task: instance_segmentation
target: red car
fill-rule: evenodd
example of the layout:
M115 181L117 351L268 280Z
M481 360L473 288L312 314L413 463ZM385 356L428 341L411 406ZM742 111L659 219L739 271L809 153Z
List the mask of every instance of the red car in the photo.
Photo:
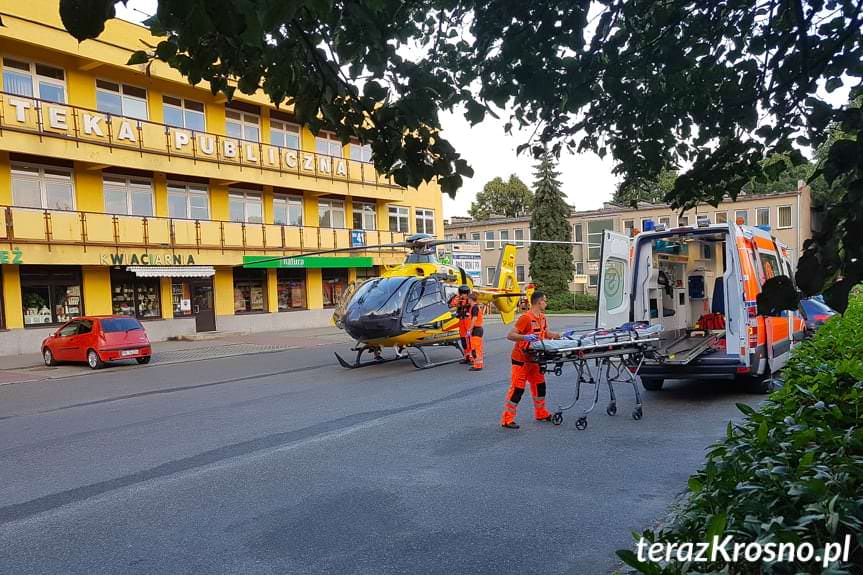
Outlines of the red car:
M152 352L151 345L144 328L137 319L126 316L89 316L75 318L60 327L57 331L42 342L42 352L44 363L50 367L58 362L86 362L91 369L100 369L105 363L125 359L134 359L140 364L149 363Z

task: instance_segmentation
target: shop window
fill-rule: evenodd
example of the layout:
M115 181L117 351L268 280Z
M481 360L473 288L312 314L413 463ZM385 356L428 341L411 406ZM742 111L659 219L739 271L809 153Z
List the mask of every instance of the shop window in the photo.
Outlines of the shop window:
M303 198L300 196L288 196L276 194L273 200L273 211L274 223L281 225L298 226L303 226Z
M324 307L332 307L338 305L347 286L348 280L348 274L347 270L337 269L322 269L323 291L323 303Z
M353 229L374 230L376 229L376 208L374 203L353 201Z
M316 138L315 142L316 146L316 153L336 157L342 157L343 153L342 151L343 147L341 142L334 133L326 132L320 132Z
M379 277L378 265L366 268L356 268L356 276L358 281L373 278Z
M126 315L142 319L161 318L160 293L160 279L139 277L130 272L112 269L110 274L111 278L112 306L112 313L116 315Z
M371 163L372 159L372 153L371 146L367 144L366 145L362 145L355 143L350 143L350 159L356 161L367 163Z
M5 317L3 297L3 278L2 267L0 267L0 330L5 329Z
M11 182L13 201L14 206L37 208L53 210L74 210L74 194L71 169L66 168L35 165L19 163L11 163Z
M603 220L593 220L588 222L588 261L598 261L600 258L603 235L605 230L614 230L613 220L609 219Z
M390 231L394 232L409 233L409 208L401 206L389 206L388 210L389 222L389 227Z
M102 80L96 80L96 106L98 111L115 115L147 120L148 114L147 93L145 89L129 85Z
M260 269L251 269L235 268L233 281L234 287L234 307L235 313L241 314L267 311L266 305L267 301L266 294L266 270Z
M271 144L282 148L286 148L300 150L300 127L299 125L272 119L270 120L270 140Z
M282 312L303 309L307 309L306 292L306 270L278 269L277 274L278 311Z
M345 229L345 210L343 200L325 199L321 199L318 204L319 210L319 226L326 228L334 228Z
M262 201L260 192L255 192L233 189L229 190L229 214L231 221L237 222L254 223L263 223L263 214Z
M416 233L424 233L433 235L435 231L434 210L428 209L421 209L417 208L415 212Z
M83 315L82 286L80 268L63 266L20 266L20 275L24 322L25 326L33 326L65 323L74 317Z
M168 197L169 217L181 219L209 220L209 204L208 189L206 185L200 184L194 184L172 183L167 184Z
M165 124L173 127L184 128L190 130L202 132L206 130L206 121L204 104L199 102L189 100L170 96L163 96L163 111Z
M145 216L152 216L154 212L153 205L153 192L151 180L141 178L121 176L105 175L103 181L105 209L106 213Z
M65 73L63 69L3 57L3 91L21 96L30 97L65 104L66 98Z
M256 142L260 142L260 116L247 112L231 109L226 109L226 135L231 138Z
M175 318L184 317L191 317L193 313L191 298L191 287L188 281L177 279L172 280L172 299L173 315Z

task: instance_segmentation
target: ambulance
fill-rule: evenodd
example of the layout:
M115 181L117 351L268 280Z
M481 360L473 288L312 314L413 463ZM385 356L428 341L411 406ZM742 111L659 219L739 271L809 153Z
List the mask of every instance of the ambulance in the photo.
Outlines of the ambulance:
M630 322L647 322L664 328L655 356L646 359L639 372L644 388L659 391L667 379L738 379L752 383L757 391L766 392L772 389L770 374L775 373L788 361L793 345L804 338L805 320L797 310L768 313L759 309L756 300L766 280L782 275L793 278L789 250L765 229L734 223L711 224L706 216L698 216L696 226L667 229L659 225L630 237L606 230L602 239L596 328L615 328Z

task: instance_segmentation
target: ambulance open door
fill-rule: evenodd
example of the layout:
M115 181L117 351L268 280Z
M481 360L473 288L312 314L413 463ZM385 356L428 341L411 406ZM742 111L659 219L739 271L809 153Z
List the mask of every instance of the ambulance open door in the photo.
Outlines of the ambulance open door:
M601 250L599 276L597 284L598 296L598 305L596 319L596 328L614 328L630 321L630 298L632 287L631 251L632 241L628 236L610 231L605 229Z

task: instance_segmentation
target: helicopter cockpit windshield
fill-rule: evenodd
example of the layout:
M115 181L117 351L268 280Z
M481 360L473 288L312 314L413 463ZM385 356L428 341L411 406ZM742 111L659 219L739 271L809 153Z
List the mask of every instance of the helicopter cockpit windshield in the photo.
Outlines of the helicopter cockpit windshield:
M418 281L413 285L405 303L405 310L402 323L406 326L415 326L431 322L441 315L447 312L449 308L444 291L444 284L436 279L430 278Z
M400 331L400 319L402 308L415 277L388 277L368 280L358 287L347 303L342 321L348 334L357 339L366 339L391 336Z

